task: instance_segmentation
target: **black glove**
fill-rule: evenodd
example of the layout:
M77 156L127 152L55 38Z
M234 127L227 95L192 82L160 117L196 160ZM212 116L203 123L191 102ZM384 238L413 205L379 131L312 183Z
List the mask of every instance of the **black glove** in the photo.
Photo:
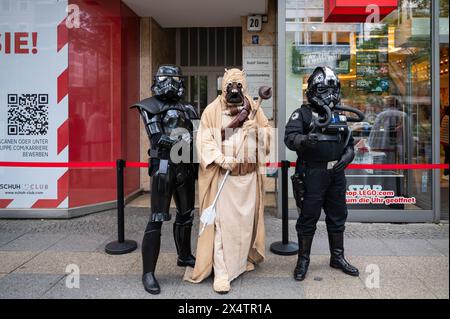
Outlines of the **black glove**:
M316 145L318 141L318 135L315 133L310 133L306 135L297 135L296 139L296 144L301 146L312 147Z
M162 134L157 143L158 146L162 148L166 148L170 149L172 146L178 142L178 140L174 139L173 139L170 137Z
M333 170L336 172L340 172L344 170L353 160L355 155L354 151L352 147L347 147L344 152L344 153L339 161L333 166Z

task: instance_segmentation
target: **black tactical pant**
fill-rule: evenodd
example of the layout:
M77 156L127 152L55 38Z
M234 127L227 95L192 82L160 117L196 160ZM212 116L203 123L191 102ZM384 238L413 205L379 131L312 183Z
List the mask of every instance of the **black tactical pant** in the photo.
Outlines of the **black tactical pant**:
M174 226L174 237L179 257L186 257L191 255L190 237L193 218L193 214L195 199L195 172L193 164L177 164L159 165L161 160L153 159L150 171L152 179L151 210L151 215L146 227L142 243L143 273L154 273L160 251L162 222L171 220L171 216L169 212L171 200L173 195L177 210Z
M319 219L322 207L326 215L326 224L328 232L335 233L344 231L348 212L346 204L346 180L344 171L336 173L331 169L305 167L304 169L304 180L305 190L302 208L296 225L296 229L299 235L304 236L313 236L316 229L316 224Z

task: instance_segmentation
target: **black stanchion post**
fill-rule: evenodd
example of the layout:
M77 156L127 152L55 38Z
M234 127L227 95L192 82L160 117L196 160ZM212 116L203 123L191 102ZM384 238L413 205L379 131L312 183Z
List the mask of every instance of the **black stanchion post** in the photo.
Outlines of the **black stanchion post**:
M137 248L137 243L132 240L125 240L124 219L124 210L125 206L124 195L124 169L126 165L125 160L120 159L116 161L117 185L117 225L118 241L114 241L109 243L105 246L105 252L112 255L116 255L129 253L133 251Z
M293 255L298 253L298 245L293 242L289 242L289 238L288 219L289 219L288 212L288 172L290 165L290 161L281 161L281 174L282 182L281 180L282 203L282 241L272 243L270 249L274 254L281 255Z

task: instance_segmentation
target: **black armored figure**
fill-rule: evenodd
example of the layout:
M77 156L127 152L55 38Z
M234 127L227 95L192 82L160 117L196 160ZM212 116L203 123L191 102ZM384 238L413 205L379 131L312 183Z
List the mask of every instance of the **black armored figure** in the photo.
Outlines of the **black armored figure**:
M133 107L138 108L151 144L149 152L150 160L149 174L151 178L151 216L146 228L142 243L143 273L142 279L145 290L152 294L160 294L160 287L155 277L155 269L160 249L162 222L172 220L169 211L171 200L173 195L177 210L173 231L178 256L177 265L183 267L187 266L194 267L196 258L191 254L191 232L194 208L196 168L192 158L193 120L198 118L197 112L191 105L181 102L184 94L184 82L181 70L178 66L170 65L161 65L156 73L152 87L153 96L137 103ZM183 142L189 151L189 156L180 156L179 149L183 150Z
M354 276L360 275L358 269L348 263L344 256L344 232L347 215L346 198L346 179L344 170L352 161L354 157L354 139L346 122L358 122L364 120L364 114L356 109L340 105L340 83L338 78L329 67L317 67L309 78L306 93L308 104L302 106L293 112L286 126L284 140L287 147L297 153L296 171L292 178L295 201L300 211L296 226L299 245L298 261L294 273L294 279L300 281L304 279L309 266L311 246L322 207L326 215L326 222L331 256L330 267L341 269L344 273ZM357 116L347 117L341 111L353 113Z

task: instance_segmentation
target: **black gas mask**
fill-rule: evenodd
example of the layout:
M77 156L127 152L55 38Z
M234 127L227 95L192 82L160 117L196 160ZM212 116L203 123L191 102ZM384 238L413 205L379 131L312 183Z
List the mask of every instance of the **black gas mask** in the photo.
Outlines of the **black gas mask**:
M324 106L327 106L331 109L339 103L340 99L340 83L339 79L331 69L327 67L317 67L309 78L308 81L308 86L306 92L307 99L311 106L319 113L324 113Z
M240 105L243 104L244 100L243 87L242 83L236 82L232 82L227 84L226 91L226 95L225 97L228 104L236 105Z
M184 85L183 76L180 67L173 65L161 65L158 69L157 73L154 77L154 82L151 89L152 89L153 95L163 100L168 100L177 101L183 97L184 93Z

